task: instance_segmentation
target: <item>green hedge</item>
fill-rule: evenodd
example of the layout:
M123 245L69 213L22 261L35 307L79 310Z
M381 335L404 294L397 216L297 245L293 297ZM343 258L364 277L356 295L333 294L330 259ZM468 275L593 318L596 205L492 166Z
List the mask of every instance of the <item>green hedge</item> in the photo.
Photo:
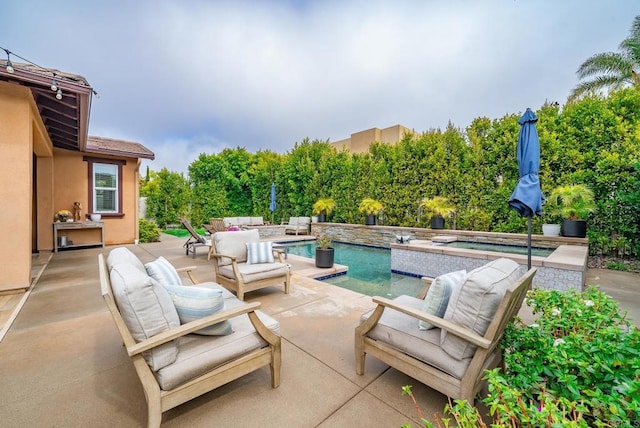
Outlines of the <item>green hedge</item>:
M526 222L506 204L519 178L516 156L520 112L497 119L478 117L465 130L450 124L444 130L433 129L417 136L406 136L395 145L374 143L366 154L339 153L326 141L305 139L284 155L263 151L253 154L243 148L227 149L218 154L202 155L189 166L189 186L178 186L176 177L165 171L166 180L172 179L173 190L168 193L179 200L176 204L159 196L150 201L165 222L176 222L178 214L188 215L194 225L208 222L209 217L256 215L278 222L291 216L310 215L314 201L323 197L332 197L338 205L328 219L337 222L363 223L363 215L356 209L365 196L378 200L384 205L383 224L426 227L429 219L418 210L419 201L425 197L446 196L459 208L454 220L456 228L516 233L526 233ZM603 97L591 97L563 106L545 104L536 113L539 119L537 125L541 148L540 180L544 194L549 194L557 185L586 184L594 191L598 209L588 218L591 251L595 254L639 255L640 251L640 93L634 89L624 89ZM142 189L156 189L156 194L167 196L166 186L154 182L163 178L154 174ZM269 211L270 189L272 182L277 186L277 208L274 214ZM534 233L540 233L544 218L534 218Z

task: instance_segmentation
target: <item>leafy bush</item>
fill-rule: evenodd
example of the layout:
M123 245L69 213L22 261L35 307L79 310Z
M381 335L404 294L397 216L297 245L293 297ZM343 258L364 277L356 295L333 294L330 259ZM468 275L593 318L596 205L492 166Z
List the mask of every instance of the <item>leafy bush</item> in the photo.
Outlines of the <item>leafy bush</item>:
M145 219L139 219L139 242L144 243L154 242L158 241L160 236L161 230L152 222Z
M617 302L591 286L586 292L563 292L537 289L529 292L526 301L537 317L535 324L526 325L517 319L507 327L503 341L505 372L495 369L487 373L490 394L483 400L493 418L492 425L497 427L538 426L610 426L631 427L640 425L640 351L640 330L633 326L620 311ZM464 401L457 400L448 405L444 412L453 415L459 426L478 426L479 411Z

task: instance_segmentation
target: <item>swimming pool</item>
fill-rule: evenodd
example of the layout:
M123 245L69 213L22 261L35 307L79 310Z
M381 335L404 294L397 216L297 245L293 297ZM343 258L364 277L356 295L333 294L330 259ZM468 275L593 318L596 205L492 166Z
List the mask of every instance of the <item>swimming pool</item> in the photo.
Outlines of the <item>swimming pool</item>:
M522 254L526 255L528 251L527 247L515 245L501 244L486 243L466 241L454 241L441 245L446 245L448 247L470 249L476 250L493 251L512 254ZM550 248L532 247L531 252L532 256L546 257L555 251L555 248ZM433 245L439 245L441 244L435 243Z
M419 278L391 272L391 250L387 249L346 244L334 242L333 246L335 250L335 263L345 265L349 267L347 274L321 279L325 282L371 296L381 296L393 298L403 294L415 296L422 290L424 284ZM309 258L315 258L315 242L303 242L287 245L287 253Z

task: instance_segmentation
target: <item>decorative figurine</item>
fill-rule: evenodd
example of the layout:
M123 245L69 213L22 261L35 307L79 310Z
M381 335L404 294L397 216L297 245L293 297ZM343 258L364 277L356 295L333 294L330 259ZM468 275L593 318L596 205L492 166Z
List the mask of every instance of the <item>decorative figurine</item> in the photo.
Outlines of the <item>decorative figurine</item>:
M73 217L74 221L82 221L82 206L80 202L74 202L73 213Z

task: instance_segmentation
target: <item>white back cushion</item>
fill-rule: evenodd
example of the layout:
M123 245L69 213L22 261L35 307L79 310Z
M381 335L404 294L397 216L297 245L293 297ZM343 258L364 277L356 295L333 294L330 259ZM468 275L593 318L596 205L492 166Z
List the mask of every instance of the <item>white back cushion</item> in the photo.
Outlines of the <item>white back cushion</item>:
M170 285L165 287L173 302L178 314L181 323L184 324L216 313L224 310L225 306L224 294L222 290L198 286L178 286ZM195 334L208 335L227 335L233 332L231 324L228 320L210 326L194 332Z
M480 335L484 335L508 287L517 281L521 275L520 265L512 260L503 258L491 262L470 272L461 287L453 292L443 318L456 324L467 328ZM441 335L441 348L454 358L459 360L473 356L477 347L464 340L442 330Z
M247 251L246 242L259 242L259 233L257 229L250 229L252 230L216 232L212 237L215 245L216 252L224 255L236 257L238 263L243 263L247 261ZM221 258L218 263L222 266L230 264L231 260L228 258Z
M110 271L113 266L117 264L124 263L130 264L142 273L146 274L146 270L143 263L141 262L135 254L125 247L119 247L110 251L109 255L106 262L109 270Z
M124 321L135 340L139 342L180 325L178 314L168 293L161 285L129 263L120 263L112 267L110 274L111 283L115 299ZM176 342L172 341L143 354L152 370L156 371L174 362L178 353Z

